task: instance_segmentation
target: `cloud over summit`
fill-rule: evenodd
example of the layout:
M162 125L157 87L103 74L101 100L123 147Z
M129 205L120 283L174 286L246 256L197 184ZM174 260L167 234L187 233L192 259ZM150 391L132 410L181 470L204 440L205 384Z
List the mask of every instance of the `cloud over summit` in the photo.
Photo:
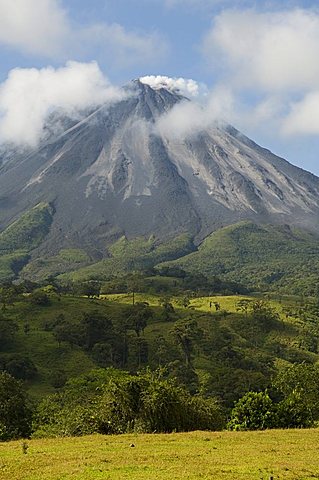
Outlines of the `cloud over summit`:
M166 88L167 89L185 96L188 97L197 97L201 94L206 93L207 87L191 79L179 78L171 78L167 76L157 75L158 76L150 75L139 78L139 80L143 83L148 85L154 89Z

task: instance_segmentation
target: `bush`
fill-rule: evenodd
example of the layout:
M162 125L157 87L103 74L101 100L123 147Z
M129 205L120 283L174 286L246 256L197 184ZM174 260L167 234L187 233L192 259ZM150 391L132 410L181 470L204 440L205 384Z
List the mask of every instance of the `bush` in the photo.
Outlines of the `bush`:
M265 392L248 392L236 403L231 413L231 418L228 424L228 428L231 430L262 430L275 427L277 421L276 408L268 394Z
M29 295L29 300L33 305L40 306L47 306L51 304L48 294L44 292L45 291L38 289L40 290L36 290Z
M301 363L292 365L285 368L278 373L274 381L274 386L282 399L278 405L278 409L280 421L280 426L284 428L295 427L311 427L319 418L319 368L315 365Z
M299 392L295 391L285 398L277 405L278 423L278 428L308 428L314 425L314 419L312 410L310 405L307 405L307 403Z
M30 358L19 355L10 355L1 359L1 363L0 368L6 371L11 375L17 379L24 380L30 380L34 378L37 374L37 369L34 363Z
M29 436L31 432L31 412L27 404L28 403L26 394L22 386L22 384L6 372L0 372L0 441L5 441Z

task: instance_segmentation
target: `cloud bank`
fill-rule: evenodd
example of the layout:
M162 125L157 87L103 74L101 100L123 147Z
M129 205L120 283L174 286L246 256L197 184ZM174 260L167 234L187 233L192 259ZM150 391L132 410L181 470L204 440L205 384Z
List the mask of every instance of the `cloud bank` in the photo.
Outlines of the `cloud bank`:
M319 43L319 11L298 9L269 12L259 12L255 9L243 10L227 10L215 17L211 28L204 38L202 49L208 65L215 71L220 72L219 81L228 85L238 99L248 98L248 103L252 103L251 116L253 121L259 120L273 122L272 128L279 128L283 134L312 134L319 131L312 123L318 122L319 92L319 65L318 61Z
M111 85L108 79L104 76L96 63L82 63L70 61L63 67L56 69L49 67L41 69L24 69L16 68L11 71L6 81L0 85L0 141L32 146L36 146L42 136L45 119L52 110L61 109L69 113L92 106L119 100L123 97L123 91Z
M83 58L83 54L90 56L103 47L103 57L118 68L127 68L131 66L133 61L137 64L149 64L165 56L168 50L167 41L159 34L155 32L150 33L138 31L131 31L116 23L98 23L83 25L76 24L70 20L67 11L63 8L61 0L0 0L0 45L15 49L21 52L47 58L59 59L64 61L70 58Z
M317 135L319 131L319 12L298 8L289 10L265 12L254 9L238 10L226 10L215 17L211 27L204 38L202 48L207 64L217 79L213 88L203 101L195 86L193 98L199 103L184 103L177 105L157 122L157 130L166 136L173 137L182 137L193 134L209 127L218 120L237 125L241 129L246 129L251 132L261 130L266 133L274 132L284 135ZM147 82L152 86L171 85L174 90L176 79L168 80L164 77L148 77ZM186 80L180 79L181 85L187 90ZM177 4L179 0L172 0L171 4ZM203 2L189 1L195 5Z
M214 59L223 60L222 64L231 74L237 86L258 88L264 91L302 90L319 86L319 66L318 62L319 40L319 14L312 11L297 9L296 10L270 13L259 13L253 10L243 11L226 11L215 18L211 31L206 35L204 42L204 52L211 65L215 66L216 63Z
M55 56L61 53L61 48L66 41L69 34L70 27L66 12L56 0L0 0L0 44L15 48L23 52L38 55L51 56Z

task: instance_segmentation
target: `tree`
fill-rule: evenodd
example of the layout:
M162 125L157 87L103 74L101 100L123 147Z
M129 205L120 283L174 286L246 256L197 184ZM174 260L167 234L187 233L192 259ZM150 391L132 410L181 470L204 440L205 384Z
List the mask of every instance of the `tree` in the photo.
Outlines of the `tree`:
M251 313L253 318L258 324L263 331L268 332L273 328L277 327L280 318L278 312L266 302L257 300L258 301L251 303Z
M62 342L68 342L72 347L75 345L81 345L82 341L81 333L78 326L67 322L59 323L53 328L53 334L60 347Z
M0 372L0 440L4 441L23 437L25 438L29 436L31 432L31 412L28 406L28 401L27 396L23 388L21 383L6 372Z
M163 309L162 316L161 314L163 321L164 321L168 322L174 320L176 317L175 311L173 306L171 302L170 301L169 297L165 297L160 300L160 305L161 305Z
M81 294L86 296L89 298L99 297L101 288L100 282L94 281L90 281L80 285L80 292Z
M147 325L147 322L151 319L153 315L152 311L146 303L138 302L128 310L128 320L129 324L136 334L138 338L144 330Z
M141 337L131 337L128 344L129 352L129 365L132 370L132 364L138 368L140 368L142 364L146 364L148 361L148 344L145 338Z
M24 380L29 380L34 378L37 373L37 369L34 363L30 358L17 354L8 356L4 363L4 369L10 374L17 379Z
M4 285L0 288L0 298L2 306L2 310L4 313L8 305L12 305L17 296L17 288L13 285L9 283Z
M113 350L112 346L108 343L96 343L92 349L92 353L93 357L97 364L101 366L102 367L106 367L112 365L113 361Z
M278 406L280 413L282 427L304 427L311 426L315 421L319 420L319 369L317 366L303 363L291 365L283 369L279 372L274 380L273 385L282 399Z
M252 301L253 300L247 299L240 299L236 304L236 310L245 314L246 318L251 307Z
M248 392L236 403L231 413L231 418L228 424L228 428L231 430L260 430L276 427L276 410L272 400L266 392Z
M47 293L40 289L33 291L29 296L29 300L33 305L40 306L46 306L50 305L50 301L49 297Z
M181 349L185 357L185 363L187 367L191 365L191 356L193 352L194 345L202 336L203 332L198 326L196 320L192 319L184 320L184 319L175 323L173 328L171 332L175 341Z
M82 337L82 344L86 349L91 350L96 343L100 343L107 342L113 337L113 324L110 318L105 315L96 309L92 312L84 312L81 320L80 329Z
M0 349L2 348L13 340L16 332L18 330L18 326L11 320L6 318L0 314Z
M154 341L153 350L154 348L154 356L156 360L158 365L160 366L168 363L171 357L172 351L171 353L172 348L171 346L162 335L157 335Z

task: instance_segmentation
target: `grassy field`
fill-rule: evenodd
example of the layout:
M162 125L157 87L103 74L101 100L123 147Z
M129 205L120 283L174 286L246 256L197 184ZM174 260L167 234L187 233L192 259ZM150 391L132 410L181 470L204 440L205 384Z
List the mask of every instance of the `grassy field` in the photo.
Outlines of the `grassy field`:
M227 296L223 295L217 295L202 297L190 298L188 309L196 309L194 310L207 313L215 311L214 302L218 302L220 306L221 310L225 310L231 313L238 313L237 309L237 305L240 300L247 299L254 301L257 299L265 300L281 315L283 306L293 306L298 305L298 298L285 296L271 298L271 297L260 294L256 295L231 295ZM117 294L101 295L102 299L107 300L111 302L123 304L132 304L133 299L131 293ZM135 293L134 298L136 302L146 302L151 306L159 306L162 298L160 295L153 295L142 293ZM174 308L178 308L185 312L186 310L181 304L183 297L182 296L178 297L170 296L169 301L173 304ZM284 318L284 314L280 316Z
M319 430L295 430L277 431L273 430L261 432L195 432L187 434L153 435L93 436L86 437L28 441L27 454L23 454L21 441L0 444L0 480L64 480L69 479L88 480L92 479L133 480L195 480L200 479L227 480L268 479L305 480L319 478Z

